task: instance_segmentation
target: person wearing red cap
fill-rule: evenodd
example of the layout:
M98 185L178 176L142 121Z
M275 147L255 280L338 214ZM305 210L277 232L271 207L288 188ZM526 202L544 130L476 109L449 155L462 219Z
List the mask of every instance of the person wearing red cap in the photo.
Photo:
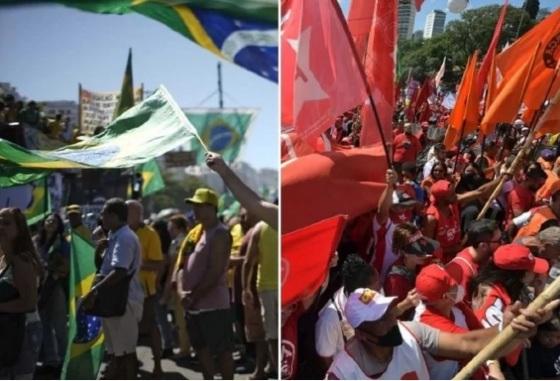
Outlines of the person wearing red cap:
M549 268L549 263L544 259L534 256L528 248L520 244L514 243L501 246L495 251L491 262L481 270L480 274L472 280L473 297L472 306L477 317L484 327L498 326L503 323L505 309L519 300L525 303L529 302L527 286L535 280L535 275L547 275ZM508 364L512 366L518 361L520 350L513 353L506 358Z
M529 219L524 226L520 228L515 237L516 239L528 236L533 236L550 226L558 226L560 218L560 178L551 184L547 195L549 199L548 205L546 205L533 209L529 215Z
M426 212L427 218L423 230L425 236L435 239L440 243L443 253L443 260L446 264L460 249L461 239L460 216L460 207L474 200L484 197L490 190L494 189L499 180L497 179L479 187L478 189L460 194L456 194L452 183L446 180L440 180L435 182L431 188L431 203Z
M480 268L486 264L490 259L492 255L502 242L502 234L495 222L489 219L480 219L482 220L472 222L467 232L467 244L470 245L461 251L446 265L445 269L466 292L465 301L470 303L471 297L470 284L473 278L478 275Z
M484 328L472 310L463 300L464 290L442 266L432 263L421 270L416 279L416 289L423 303L417 305L414 321L418 321L445 332L454 333L462 333ZM452 379L461 367L459 361L431 355L427 352L426 359L430 372L431 379ZM496 379L504 379L497 362L490 364L490 375ZM477 372L474 379L484 379L484 372Z

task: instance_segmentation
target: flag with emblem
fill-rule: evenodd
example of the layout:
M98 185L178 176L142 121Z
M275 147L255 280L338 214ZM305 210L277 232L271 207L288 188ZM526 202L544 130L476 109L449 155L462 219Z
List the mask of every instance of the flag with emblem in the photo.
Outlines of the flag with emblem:
M50 0L54 2L94 13L117 14L138 13L162 23L202 47L223 58L276 83L278 75L278 4L276 0L159 0ZM25 3L21 0L0 0L0 3ZM34 0L25 0L30 3Z
M78 299L86 294L91 288L96 271L94 260L95 250L93 246L77 234L71 233L71 251L69 285L69 310L68 345L62 372L61 379L96 379L103 356L104 346L104 339L101 318L84 314L77 306Z
M22 210L26 218L28 225L32 225L41 221L52 211L50 194L48 190L47 173L40 174L38 171L35 175L44 177L34 181L35 174L28 176L24 170L21 177L13 173L16 171L7 169L2 175L12 176L12 180L22 180L19 184L14 181L6 181L7 186L2 185L3 181L0 181L0 207L14 207ZM5 170L1 166L0 171ZM3 180L0 176L0 180Z
M204 109L184 109L185 114L197 131L200 137L210 151L221 154L225 161L232 163L238 156L245 140L245 136L248 130L257 114L257 110L244 108L232 108L220 109L206 108ZM191 151L196 151L197 163L203 163L204 159L205 151L199 141L191 140Z

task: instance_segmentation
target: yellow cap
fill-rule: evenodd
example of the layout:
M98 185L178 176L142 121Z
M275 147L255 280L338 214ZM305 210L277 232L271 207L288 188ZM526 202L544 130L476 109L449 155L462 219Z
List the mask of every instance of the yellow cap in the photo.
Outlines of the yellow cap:
M73 213L77 213L81 214L81 209L80 205L74 204L70 205L66 208L66 213L68 214Z
M186 203L203 204L208 204L218 207L218 196L216 192L208 188L198 188L194 193L193 197L184 199Z

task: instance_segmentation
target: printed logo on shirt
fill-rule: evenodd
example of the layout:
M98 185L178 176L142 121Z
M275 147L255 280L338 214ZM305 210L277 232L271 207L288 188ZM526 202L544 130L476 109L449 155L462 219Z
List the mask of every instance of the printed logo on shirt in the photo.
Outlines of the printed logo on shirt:
M559 376L560 374L560 356L559 359L558 357L554 363L554 368L557 376Z
M483 323L486 327L490 327L498 325L502 322L503 318L503 311L504 305L501 299L496 299L492 305L488 308L485 313L485 317Z
M281 368L282 378L288 379L293 375L295 359L295 347L293 343L287 340L282 340L281 344L282 354L282 359Z
M369 304L374 298L376 294L376 292L370 289L365 289L362 293L360 297L360 301L365 304Z

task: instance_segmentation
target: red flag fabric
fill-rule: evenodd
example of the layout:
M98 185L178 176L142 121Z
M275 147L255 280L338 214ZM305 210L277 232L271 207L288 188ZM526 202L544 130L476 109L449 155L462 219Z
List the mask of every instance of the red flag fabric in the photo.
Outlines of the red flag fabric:
M502 29L507 11L508 4L508 0L505 0L500 12L491 41L489 45L485 56L478 70L477 81L478 98L480 99L482 95L484 88L484 84L487 79L488 73L490 69L493 56L500 38L501 31Z
M282 307L285 307L315 293L325 280L328 273L330 260L340 240L346 220L346 216L337 216L321 221L293 232L282 235L281 283L282 295Z
M556 134L560 132L560 91L558 91L556 95L552 98L549 105L547 109L543 115L536 129L535 137L539 137L544 135L548 133L552 134Z
M360 60L364 63L367 48L368 38L370 33L374 10L375 3L370 0L352 0L347 20L348 26L352 37Z
M421 7L424 1L425 0L415 0L415 2L416 10L419 11L421 10Z
M288 233L324 219L337 215L348 215L350 219L376 208L378 200L385 187L385 174L387 166L385 154L382 145L378 145L368 148L356 148L308 155L292 161L282 164L282 233Z
M362 109L362 124L360 140L360 146L366 146L381 142L380 130L382 131L386 139L391 141L392 121L394 109L395 59L396 55L397 27L397 1L377 0L368 0L375 4L370 34L369 34L365 64L365 71L374 102L378 112L381 125L378 127L368 100Z
M426 78L419 91L414 102L414 112L415 114L423 110L425 105L427 102L429 97L433 92L432 78Z
M340 114L364 102L366 95L365 85L358 64L355 60L350 37L340 9L335 1L308 0L286 3L283 11L281 39L282 57L281 69L282 73L281 89L282 111L282 128L291 126L305 140L312 141L331 126Z

